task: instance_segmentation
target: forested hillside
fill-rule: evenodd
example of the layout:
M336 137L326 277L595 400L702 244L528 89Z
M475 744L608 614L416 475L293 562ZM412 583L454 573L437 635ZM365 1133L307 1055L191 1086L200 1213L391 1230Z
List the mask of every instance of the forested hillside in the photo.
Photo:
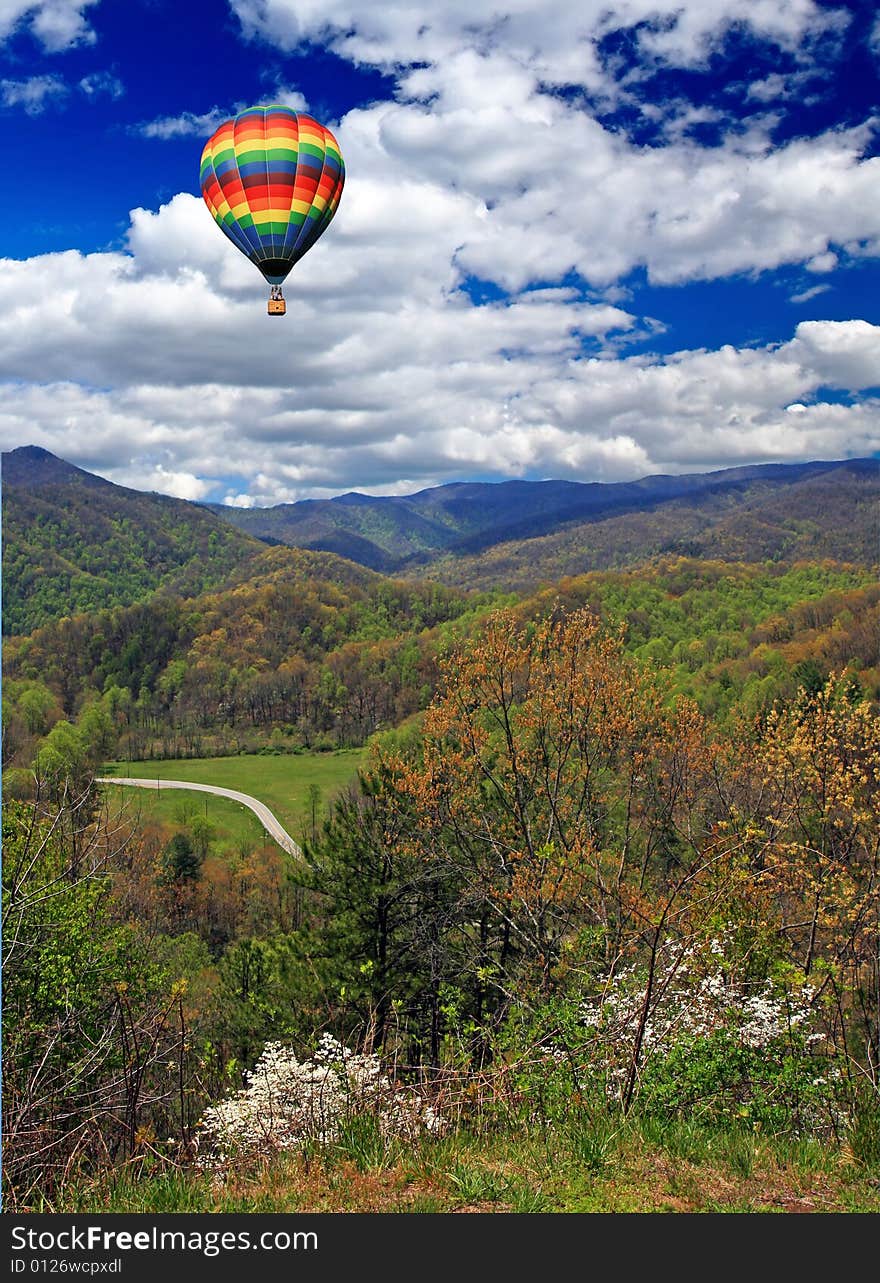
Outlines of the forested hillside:
M426 707L436 690L439 658L454 640L477 629L498 596L468 595L442 584L390 579L328 554L281 548L267 550L233 587L186 601L160 595L149 603L68 618L6 643L5 763L10 767L28 765L37 741L60 718L75 721L101 703L111 706L113 730L104 751L131 758L222 754L260 747L271 733L289 748L362 745L377 730L388 730ZM626 650L649 664L667 669L674 691L691 695L707 713L722 719L739 710L756 713L803 683L818 686L832 673L847 670L873 699L880 684L876 643L880 589L872 570L836 562L754 565L673 557L630 572L603 572L567 579L515 605L520 618L545 618L561 607L587 606L612 629L623 628Z
M830 558L868 566L880 563L880 462L854 461L822 472L807 474L788 486L764 479L706 493L697 504L693 499L676 499L646 511L601 517L594 520L569 524L552 534L498 543L475 555L447 555L418 568L418 575L463 587L488 587L524 592L588 570L637 566L653 556L675 554L732 562L791 561Z
M235 752L246 744L263 743L272 728L284 728L298 745L360 744L380 726L392 726L429 702L436 682L435 655L445 626L487 607L487 595L469 597L443 585L394 581L330 554L277 548L264 551L226 591L184 600L162 594L145 603L66 618L6 644L5 764L25 765L33 751L33 726L47 730L61 714L65 723L99 701L111 706L116 750L131 757ZM41 719L28 710L41 702L51 712Z
M876 468L861 463L744 475L622 514L614 504L558 531L465 556L462 542L424 577L392 577L330 552L256 544L205 512L121 490L53 458L15 460L11 493L15 618L45 621L4 643L4 1182L15 1210L655 1210L880 1209L880 1051L877 929L880 811L880 595L873 538ZM94 782L111 759L147 778L210 780L221 756L225 784L296 801L304 860L190 795L140 810ZM425 492L418 513L368 502L378 524L342 530L345 540L404 547L435 527L482 540L509 506L501 489L481 531L475 509L486 488ZM557 487L518 489L525 526L558 520ZM102 585L86 610L62 609L63 582ZM48 588L15 597L40 565Z
M566 576L639 565L652 557L679 554L728 561L792 561L828 558L865 565L878 564L880 465L873 460L753 467L611 484L558 481L447 485L404 497L372 497L356 494L261 509L212 508L117 487L31 446L3 456L4 633L21 635L66 614L147 600L154 591L188 597L239 578L266 542L331 552L368 568L482 590L528 592Z
M213 512L258 537L295 546L332 551L379 570L421 573L440 558L438 574L448 582L526 590L545 580L589 570L636 564L655 554L677 552L746 561L827 557L872 563L878 559L877 503L880 498L880 464L873 459L837 462L747 467L702 474L647 477L635 482L605 484L558 481L450 484L408 496L376 497L352 493L329 500L309 500L262 509L231 509L212 504Z
M36 447L23 447L2 455L3 595L3 634L23 634L60 616L143 600L158 591L187 596L222 583L232 569L245 563L265 547L256 540L187 501L122 488L75 467Z

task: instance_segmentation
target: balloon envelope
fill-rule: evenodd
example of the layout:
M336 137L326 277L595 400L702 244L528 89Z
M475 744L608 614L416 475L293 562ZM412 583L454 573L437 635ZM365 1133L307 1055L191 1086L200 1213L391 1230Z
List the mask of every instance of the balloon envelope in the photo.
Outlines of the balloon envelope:
M203 198L222 231L259 269L270 284L280 285L292 268L325 231L337 210L346 172L339 146L332 132L309 116L282 105L250 107L219 127L205 145L201 158L200 179Z

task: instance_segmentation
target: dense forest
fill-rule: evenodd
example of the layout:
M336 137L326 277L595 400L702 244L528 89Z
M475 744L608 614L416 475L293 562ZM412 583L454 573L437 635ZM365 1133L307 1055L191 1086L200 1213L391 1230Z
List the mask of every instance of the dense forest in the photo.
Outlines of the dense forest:
M28 633L40 625L63 616L139 601L160 589L185 596L222 583L234 569L264 549L263 545L193 504L156 494L149 495L118 487L34 447L24 447L3 455L3 635Z
M568 523L552 533L496 542L476 555L446 554L419 569L421 576L468 588L529 592L569 575L610 568L638 567L651 557L680 556L721 561L749 563L832 559L873 566L878 557L880 493L880 469L871 461L853 461L846 465L804 476L784 488L768 479L710 490L698 499L675 499L645 510Z
M280 544L332 553L373 570L420 579L433 578L458 588L524 593L591 570L634 568L653 557L681 555L733 562L834 560L872 566L877 560L877 506L880 501L880 468L871 460L735 468L713 473L650 477L629 483L521 482L440 486L411 496L379 498L356 494L261 509L204 506L119 487L32 446L3 454L3 635L26 634L63 616L145 601L158 590L183 597L225 588L267 547Z
M3 777L4 1175L8 1208L440 1210L459 1205L510 1210L754 1209L805 1200L837 1210L875 1210L880 1156L880 894L880 585L869 555L782 557L778 539L766 557L647 554L638 565L534 579L527 591L495 587L489 570L478 591L427 579L393 578L329 553L274 546L224 566L221 584L138 594L80 612L58 610L4 644ZM365 765L348 789L314 798L303 860L250 834L225 844L206 812L182 805L174 822L116 807L95 780L108 760L268 753L294 777L302 757L350 746L366 746Z
M243 581L223 592L185 600L163 595L141 605L66 618L6 644L4 748L8 784L19 790L44 737L47 751L70 736L70 724L103 718L100 752L131 758L200 756L259 750L271 733L290 749L363 745L370 736L424 710L435 693L441 657L456 638L476 631L498 594L466 594L439 584L390 579L330 555L277 547L262 554ZM691 695L705 712L723 720L737 710L756 713L805 682L812 688L845 668L873 699L880 684L876 641L880 591L872 570L833 562L751 565L678 558L654 562L636 571L597 573L565 580L516 604L522 617L543 617L561 603L573 609L586 604L611 628L622 628L626 652L668 670L674 691Z

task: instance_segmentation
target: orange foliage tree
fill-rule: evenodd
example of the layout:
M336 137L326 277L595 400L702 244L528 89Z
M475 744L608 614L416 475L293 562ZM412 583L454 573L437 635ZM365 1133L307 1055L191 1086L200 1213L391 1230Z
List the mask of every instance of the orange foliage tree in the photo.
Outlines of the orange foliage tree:
M776 708L767 718L749 752L747 806L750 813L760 881L772 897L778 916L778 928L788 962L815 985L817 1003L831 996L825 1006L836 1019L835 1029L857 1061L878 1079L877 1019L880 1007L880 723L868 703L858 697L848 679L832 676L821 691L801 697L789 706ZM865 1036L857 1057L847 1043L855 1024Z
M717 871L728 866L735 839L714 825L720 803L715 756L702 717L688 700L669 706L661 681L623 653L621 636L604 631L592 613L584 609L568 613L558 609L541 622L525 622L510 610L496 613L477 640L445 658L443 689L426 715L420 761L386 760L401 794L411 799L417 819L407 841L422 860L450 869L459 888L458 931L467 941L477 987L475 1015L500 1017L511 1001L529 992L548 993L558 986L576 952L597 973L607 975L624 962L648 953L652 969L662 951L683 951L700 921L707 921L730 882ZM655 996L649 983L643 1024ZM639 1059L639 1030L634 1033L634 1065Z

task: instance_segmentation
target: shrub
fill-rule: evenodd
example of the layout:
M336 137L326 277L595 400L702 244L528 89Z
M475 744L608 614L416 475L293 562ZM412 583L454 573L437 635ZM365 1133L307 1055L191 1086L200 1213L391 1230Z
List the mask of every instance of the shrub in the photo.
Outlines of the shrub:
M713 1126L746 1126L794 1136L841 1134L847 1126L846 1076L841 1058L817 1027L820 1018L814 990L807 984L787 986L780 981L736 982L726 969L719 943L713 941L707 954L692 953L658 970L638 1052L634 1105L641 1115L685 1119ZM622 1104L645 1002L645 976L638 967L619 970L600 992L587 998L570 994L550 1002L537 1019L517 1033L518 1080L528 1099L550 1114L563 1112L573 1097L592 1113Z
M307 1141L331 1142L350 1132L353 1118L372 1114L382 1138L440 1131L443 1122L425 1098L393 1081L383 1071L377 1056L355 1053L326 1033L310 1060L298 1061L291 1047L278 1043L267 1044L253 1070L245 1073L246 1087L206 1112L200 1125L204 1143L212 1156L207 1165L214 1165L242 1154L258 1155L296 1148Z

